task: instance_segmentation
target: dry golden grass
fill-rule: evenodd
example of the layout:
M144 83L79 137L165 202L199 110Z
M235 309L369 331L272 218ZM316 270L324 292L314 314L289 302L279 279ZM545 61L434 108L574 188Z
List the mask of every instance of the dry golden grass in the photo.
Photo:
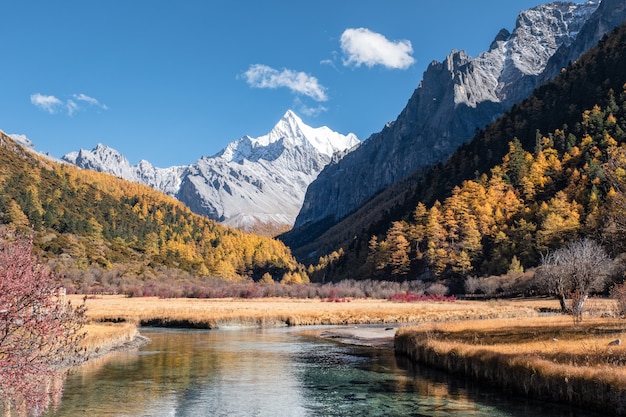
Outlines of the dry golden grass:
M424 342L443 353L453 351L464 354L473 354L479 351L505 355L511 358L522 357L526 361L533 357L545 361L544 367L555 369L561 365L583 368L593 368L599 366L610 366L613 371L626 374L626 344L610 345L615 339L623 339L626 334L626 321L610 318L590 318L575 326L570 317L562 316L543 317L529 318L524 320L502 319L429 324L417 327L400 329L399 334L408 333L418 334L423 337Z
M137 334L137 326L143 324L186 327L215 328L231 325L262 327L292 325L394 324L421 323L435 321L457 321L461 320L511 317L516 318L537 316L540 308L549 309L558 307L557 303L551 300L483 302L477 301L435 302L429 301L409 303L391 302L383 300L352 300L348 302L327 302L317 299L262 298L258 299L160 299L155 297L137 298L105 295L86 299L87 313L92 323L87 328L87 336L83 344L91 352L106 352L112 348L130 342ZM73 304L82 303L82 296L68 296Z
M105 352L115 347L123 345L132 341L138 334L137 326L133 323L91 323L85 326L86 336L82 341L81 346L85 348L90 355L97 354L101 352Z
M399 329L396 336L396 349L418 361L454 372L459 372L503 386L513 391L560 401L565 401L596 407L620 414L626 412L621 405L626 397L626 344L615 345L610 342L626 337L626 321L614 318L586 316L582 323L575 325L571 317L557 315L546 317L529 317L523 320L511 319L470 320L461 322L431 323ZM597 313L603 308L611 310L612 301L597 301Z
M450 321L474 319L517 317L533 317L538 315L539 308L555 308L559 305L553 300L484 302L478 301L433 302L396 303L384 300L369 300L359 299L348 302L327 302L317 299L291 299L279 298L247 299L175 299L143 298L127 298L123 296L102 296L86 300L88 316L95 321L123 321L146 324L181 325L210 328L233 324L260 326L295 325L399 323L417 323L433 321Z
M540 308L554 308L559 305L551 300L482 302L474 301L398 303L381 300L353 300L349 302L325 302L321 300L274 298L250 299L190 299L128 298L124 296L105 296L86 298L87 314L92 323L86 327L87 336L83 343L92 357L129 342L138 335L137 326L144 324L187 327L210 328L232 325L263 327L295 325L379 324L395 324L418 323L434 321L452 321L504 317L532 317L537 315ZM75 305L83 302L83 296L67 296Z

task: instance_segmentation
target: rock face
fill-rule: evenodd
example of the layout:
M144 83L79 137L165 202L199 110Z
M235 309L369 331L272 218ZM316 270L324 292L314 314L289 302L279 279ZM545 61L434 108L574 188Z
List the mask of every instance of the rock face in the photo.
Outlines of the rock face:
M595 44L603 34L624 20L625 0L606 0L600 7L597 1L582 3L557 2L536 7L520 13L513 31L500 30L488 50L473 58L462 51L454 51L442 62L433 61L424 73L422 81L395 122L387 124L382 131L373 135L354 151L328 166L309 187L301 211L297 217L293 231L284 236L285 241L304 241L297 230L311 230L311 226L319 224L318 231L335 223L355 210L385 188L401 180L419 168L444 161L462 144L516 103L527 97L544 80L550 79L572 60Z
M116 150L100 145L90 151L83 150L65 155L63 159L82 168L110 173L129 180L145 184L176 197L190 207L194 212L205 215L222 223L247 230L278 229L292 226L303 200L306 189L336 152L345 152L360 143L354 134L343 135L333 131L327 127L313 128L305 124L293 111L288 111L268 134L257 138L246 136L230 144L222 151L211 157L204 157L191 165L157 169L145 160L133 166Z
M626 21L626 0L602 0L598 8L585 23L573 43L569 45L562 45L550 59L539 79L540 84L549 80L570 63L576 61L582 54L596 45L602 37L621 25Z
M186 167L182 166L178 166L167 168L161 168L155 167L147 161L142 160L136 165L131 165L127 159L116 150L101 144L99 144L91 150L82 150L75 152L71 152L63 156L62 160L76 165L80 168L109 173L127 180L148 185L165 193L174 196L180 186Z

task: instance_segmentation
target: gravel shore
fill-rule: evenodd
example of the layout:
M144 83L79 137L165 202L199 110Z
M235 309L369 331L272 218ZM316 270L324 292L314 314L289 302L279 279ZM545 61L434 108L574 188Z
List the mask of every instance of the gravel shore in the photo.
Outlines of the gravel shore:
M318 336L326 339L330 339L338 341L342 343L361 346L365 346L381 348L388 348L392 349L394 346L394 338L397 328L395 327L369 326L339 326L336 328L321 330Z

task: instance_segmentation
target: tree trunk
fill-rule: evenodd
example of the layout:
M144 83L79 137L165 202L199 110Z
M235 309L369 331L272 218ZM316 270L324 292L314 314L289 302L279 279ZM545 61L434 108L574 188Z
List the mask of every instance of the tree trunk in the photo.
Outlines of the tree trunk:
M584 306L585 303L587 299L587 296L585 296L578 300L577 305L577 311L581 312L582 313Z
M572 306L572 314L576 321L580 322L582 319L583 310L585 302L589 296L578 293L573 295Z

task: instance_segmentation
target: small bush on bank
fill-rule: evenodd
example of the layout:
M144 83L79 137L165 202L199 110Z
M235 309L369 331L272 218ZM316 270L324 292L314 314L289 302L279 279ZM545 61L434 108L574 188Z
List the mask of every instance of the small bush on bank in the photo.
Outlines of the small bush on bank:
M465 281L465 290L467 294L483 295L487 297L495 297L520 295L530 293L532 290L534 274L534 270L529 270L522 273L517 272L499 276L477 277L467 277Z
M622 317L626 316L626 282L620 284L616 284L611 290L611 297L617 300L616 312L618 316Z
M448 302L452 302L456 301L456 297L454 295L450 296L441 295L433 294L421 294L401 293L392 295L389 299L390 301L399 302L406 302L429 301Z

